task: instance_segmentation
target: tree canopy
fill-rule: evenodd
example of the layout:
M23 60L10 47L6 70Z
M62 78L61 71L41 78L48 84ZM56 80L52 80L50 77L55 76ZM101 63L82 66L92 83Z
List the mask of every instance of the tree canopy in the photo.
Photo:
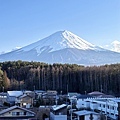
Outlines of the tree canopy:
M99 66L87 66L87 67L79 65L73 64L49 64L30 61L32 62L22 61L7 61L9 62L4 62L0 63L0 68L1 66L0 73L1 89L0 89L2 92L2 86L4 86L6 90L10 89L11 90L17 89L18 90L26 89L31 90L35 89L50 90L57 90L58 92L62 91L64 93L68 92L66 91L73 92L77 92L82 93L96 91L101 91L107 94L110 94L119 95L120 91L120 64L115 64Z

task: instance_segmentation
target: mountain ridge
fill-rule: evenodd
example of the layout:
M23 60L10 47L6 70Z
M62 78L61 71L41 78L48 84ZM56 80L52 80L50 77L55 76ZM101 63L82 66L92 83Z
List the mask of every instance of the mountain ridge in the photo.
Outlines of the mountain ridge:
M31 44L11 52L4 54L0 55L0 61L14 61L18 60L31 61L36 61L50 63L50 64L57 63L68 63L73 64L92 65L98 65L107 64L116 63L120 61L120 54L115 52L104 49L102 47L96 46L88 42L76 35L66 30L62 31L59 31L43 39ZM113 58L115 59L110 59Z

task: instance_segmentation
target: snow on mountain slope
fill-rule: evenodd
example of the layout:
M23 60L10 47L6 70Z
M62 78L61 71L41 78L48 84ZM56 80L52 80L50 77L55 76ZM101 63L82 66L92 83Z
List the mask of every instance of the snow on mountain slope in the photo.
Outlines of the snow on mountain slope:
M76 35L68 31L59 31L45 38L34 43L24 47L11 52L0 55L0 61L14 61L18 60L29 61L36 61L50 63L68 63L73 64L92 65L100 65L105 64L118 63L120 60L120 53L118 53L104 49L98 46L96 46L82 39Z
M22 48L21 50L26 51L28 51L32 49L36 49L37 53L39 54L45 50L49 51L49 52L58 50L68 48L75 48L84 50L89 49L99 49L94 46L96 45L93 45L90 43L86 41L74 34L70 32L65 30L66 31L60 31L53 34L48 37L38 41L34 43Z

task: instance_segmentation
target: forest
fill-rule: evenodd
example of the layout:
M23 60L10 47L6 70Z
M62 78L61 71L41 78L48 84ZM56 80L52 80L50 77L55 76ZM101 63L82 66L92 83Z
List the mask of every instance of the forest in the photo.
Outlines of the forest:
M119 96L120 90L120 64L115 64L99 66L84 66L73 64L49 64L38 62L32 62L34 61L29 62L25 61L19 61L21 60L17 61L13 61L1 62L0 65L0 91L15 90L56 90L59 92L57 93L77 92L82 94L87 93L94 91L101 91L106 94L111 94L117 96Z

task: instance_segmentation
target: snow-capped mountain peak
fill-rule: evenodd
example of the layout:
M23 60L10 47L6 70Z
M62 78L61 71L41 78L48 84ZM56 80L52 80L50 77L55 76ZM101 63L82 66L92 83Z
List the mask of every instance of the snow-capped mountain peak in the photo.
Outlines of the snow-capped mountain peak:
M66 42L66 46L69 48L75 48L84 50L89 49L93 49L95 46L90 43L86 41L74 34L66 30L62 32L63 37L63 41L65 38Z
M115 42L114 40L111 44L112 46L112 50L116 52L120 52L120 41L115 40Z
M35 49L36 49L38 54L39 54L43 51L46 50L52 52L50 51L62 50L60 49L70 48L74 48L83 50L90 49L96 49L95 46L79 37L71 32L66 30L62 31L59 31L49 36L48 37L38 41L34 43L22 48L22 50L27 51L28 51L34 48Z
M114 41L110 44L109 45L105 45L104 48L105 48L112 51L117 52L119 52L120 54L120 41L116 40Z

